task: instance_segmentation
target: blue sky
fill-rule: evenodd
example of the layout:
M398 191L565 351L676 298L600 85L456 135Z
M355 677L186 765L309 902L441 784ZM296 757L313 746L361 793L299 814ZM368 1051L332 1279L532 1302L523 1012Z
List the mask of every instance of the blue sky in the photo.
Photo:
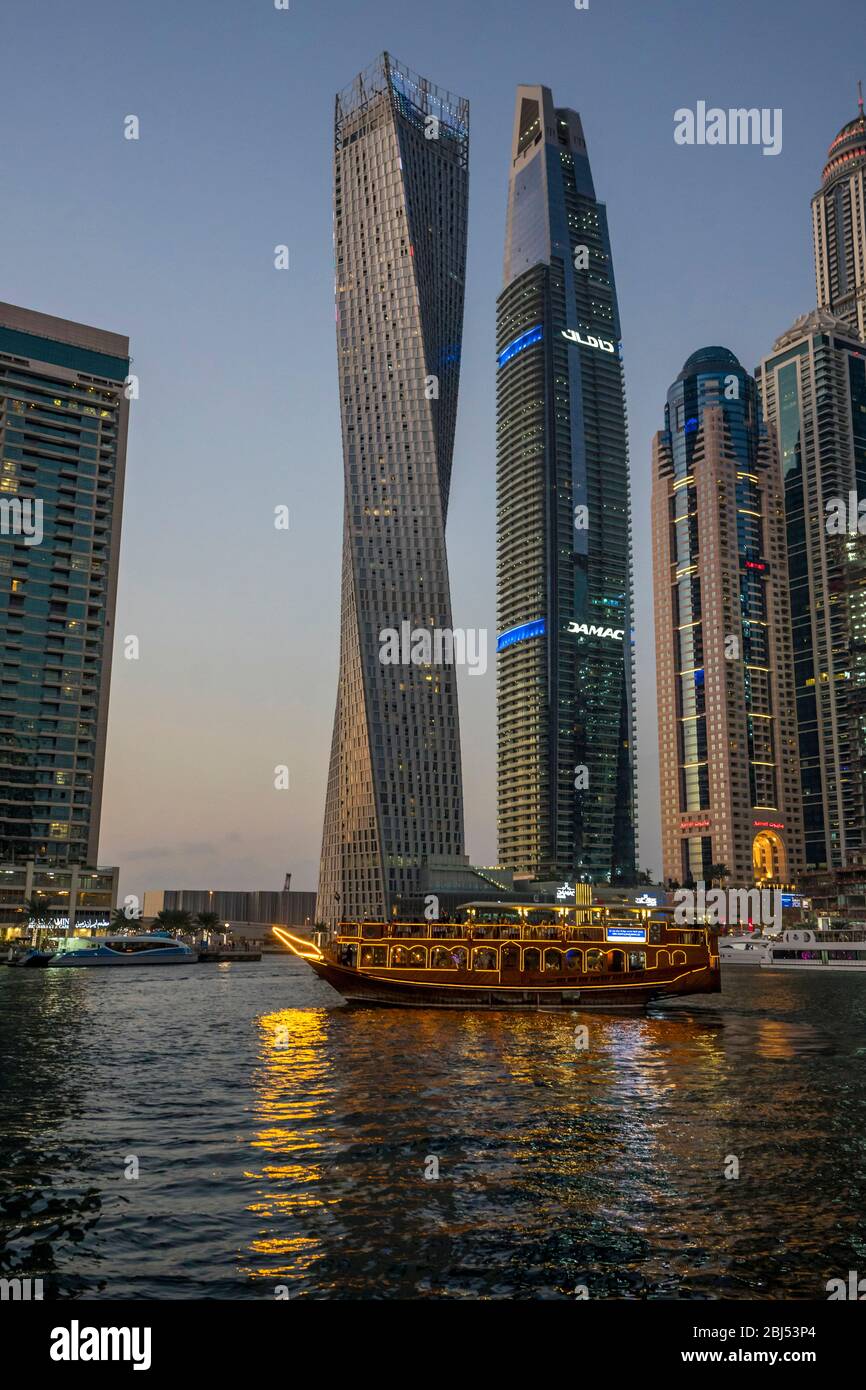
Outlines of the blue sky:
M622 321L630 435L636 560L641 861L659 871L657 760L648 508L651 434L661 425L666 389L689 353L708 342L729 346L749 370L814 298L809 206L831 138L856 112L856 78L865 77L862 0L734 0L710 6L687 0L593 0L584 12L566 0L413 3L292 0L287 12L267 0L6 1L0 113L4 134L0 299L129 334L142 393L132 410L117 632L140 637L140 661L115 656L100 861L123 865L122 887L275 887L290 868L297 888L315 887L337 669L342 481L335 357L331 223L331 145L334 95L383 49L471 102L469 257L462 380L448 532L455 625L495 629L494 317L501 272L510 135L515 85L541 81L582 116L598 195L607 202ZM495 863L495 671L461 680L461 713L468 848L474 863ZM673 111L697 104L783 108L783 152L770 158L754 147L676 146ZM274 765L289 765L290 790L273 789ZM290 270L274 270L273 247L290 246ZM290 507L290 531L274 530L273 507ZM126 115L140 117L140 140L122 138Z

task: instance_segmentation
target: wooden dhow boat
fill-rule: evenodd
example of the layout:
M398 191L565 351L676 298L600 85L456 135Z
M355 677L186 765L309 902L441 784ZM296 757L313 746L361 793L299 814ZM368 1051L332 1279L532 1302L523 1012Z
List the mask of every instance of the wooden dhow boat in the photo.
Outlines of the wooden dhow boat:
M398 1006L474 1009L565 1009L642 1010L656 1000L721 990L717 930L710 925L675 925L671 909L615 904L584 906L473 902L457 910L454 921L344 921L308 940L277 926L272 929L280 941L351 1003Z

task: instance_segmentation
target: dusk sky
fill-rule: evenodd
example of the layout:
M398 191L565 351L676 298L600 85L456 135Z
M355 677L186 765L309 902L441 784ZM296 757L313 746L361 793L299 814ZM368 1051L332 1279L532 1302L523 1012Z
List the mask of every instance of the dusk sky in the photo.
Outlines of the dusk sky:
M731 348L749 370L815 298L809 210L830 140L856 112L856 78L866 78L863 0L733 0L716 6L688 0L595 0L582 12L569 0L437 0L437 4L296 0L283 12L270 0L44 0L6 0L0 109L4 139L0 300L128 334L142 395L132 403L100 863L122 865L121 892L163 887L276 888L291 869L295 888L315 889L337 674L343 480L335 352L331 197L334 94L383 51L470 101L469 251L462 375L448 529L454 625L495 631L494 303L501 284L506 189L515 86L541 82L582 115L597 194L607 203L623 335L631 455L637 634L640 861L660 872L649 504L651 437L662 423L665 392L689 353L711 342ZM495 661L483 676L460 674L467 849L474 864L496 863ZM754 147L675 145L674 110L707 106L783 108L783 149L775 158ZM274 790L274 765L289 765L290 790ZM124 660L123 636L139 636L140 660ZM274 507L290 507L289 532L274 529ZM290 269L274 269L275 245L289 245ZM140 118L140 140L124 139L126 116Z

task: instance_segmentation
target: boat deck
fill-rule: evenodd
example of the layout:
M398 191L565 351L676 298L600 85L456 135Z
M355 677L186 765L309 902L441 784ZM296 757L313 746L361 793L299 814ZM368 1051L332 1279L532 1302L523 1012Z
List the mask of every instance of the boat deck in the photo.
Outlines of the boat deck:
M511 909L514 920L481 921L476 910L459 922L343 922L317 945L275 928L278 937L350 1002L449 1008L587 1008L641 1009L658 998L720 990L720 970L715 929L701 925L676 926L664 912L625 908L533 908Z

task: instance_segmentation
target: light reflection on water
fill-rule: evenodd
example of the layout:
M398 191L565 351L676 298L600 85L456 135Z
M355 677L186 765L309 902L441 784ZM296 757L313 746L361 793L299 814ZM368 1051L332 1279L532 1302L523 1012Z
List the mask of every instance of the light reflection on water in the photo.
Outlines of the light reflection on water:
M866 1259L866 1092L862 1060L866 980L742 970L725 979L725 994L674 1004L646 1017L346 1009L301 963L279 957L252 966L131 969L108 981L98 972L0 972L0 1037L5 1051L3 1113L12 1128L3 1161L0 1213L7 1234L1 1272L41 1273L60 1294L97 1292L108 1297L273 1297L279 1287L291 1297L573 1297L576 1284L598 1297L824 1297L824 1284ZM141 1177L124 1180L123 1159L138 1154ZM589 1049L575 1047L576 1024L589 1026ZM739 1161L739 1179L724 1177L732 1157Z

